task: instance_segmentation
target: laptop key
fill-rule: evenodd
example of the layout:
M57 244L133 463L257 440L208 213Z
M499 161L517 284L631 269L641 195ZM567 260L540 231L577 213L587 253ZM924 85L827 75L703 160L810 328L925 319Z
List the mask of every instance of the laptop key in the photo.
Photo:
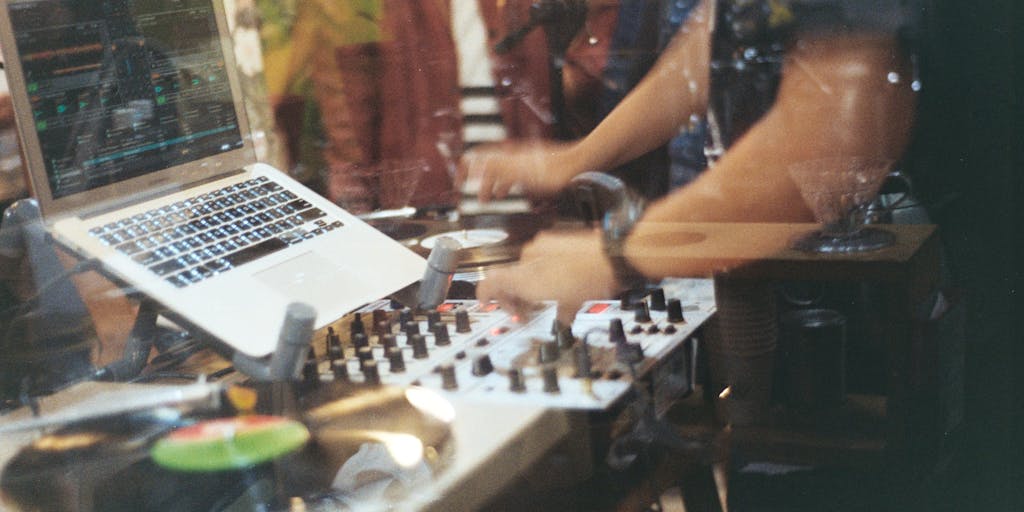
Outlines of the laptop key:
M222 259L229 263L231 266L236 267L289 246L285 242L276 238L272 238L249 246L237 252L223 256Z

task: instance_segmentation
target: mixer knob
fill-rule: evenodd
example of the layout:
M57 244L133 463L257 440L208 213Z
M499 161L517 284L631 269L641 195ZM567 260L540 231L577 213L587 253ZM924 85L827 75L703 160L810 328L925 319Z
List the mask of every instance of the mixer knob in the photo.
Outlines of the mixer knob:
M624 343L616 346L616 358L620 361L629 364L640 363L643 359L643 351L641 345L638 343Z
M665 293L663 288L656 288L651 291L650 298L650 310L657 311L665 311L667 306L666 305L666 300Z
M490 373L494 370L493 364L488 354L483 355L479 356L473 360L472 374L476 376L484 376Z
M644 328L640 325L634 325L630 330L630 334L636 335L641 334L644 332Z
M369 340L365 333L356 333L352 335L352 343L354 347L358 350L364 347L369 347Z
M456 326L456 333L467 333L471 332L471 324L469 314L467 310L463 309L458 309L455 314Z
M610 320L609 327L609 341L615 344L621 344L626 342L626 339L622 320L618 318L614 318Z
M436 324L432 330L435 337L435 346L447 346L451 344L451 342L447 324L442 322Z
M374 334L380 337L384 336L391 333L391 325L390 321L386 320L382 320L375 323Z
M350 325L350 334L363 333L365 334L365 327L363 323L361 313L354 313L354 317Z
M634 318L636 322L641 323L647 323L651 321L651 318L647 304L645 301L639 301L635 310L634 314Z
M312 358L307 358L302 370L303 381L307 384L316 385L319 381L319 371L316 359ZM310 350L310 354L312 354L312 350Z
M675 325L670 324L665 327L664 332L665 333L670 335L676 333L677 331L677 327L676 329Z
M400 326L404 326L408 322L413 320L414 318L412 310L408 308L403 308L399 313L399 317L398 322Z
M372 359L365 362L362 367L362 371L364 380L367 384L376 385L382 384L379 372L378 362Z
M509 381L509 390L513 392L520 393L525 392L526 388L520 368L511 368L508 373Z
M683 315L683 311L681 301L678 299L670 299L667 304L667 308L668 312L667 317L668 321L672 323L684 323L685 319Z
M647 334L656 334L660 332L660 329L657 324L653 324L647 328Z
M427 327L428 331L432 330L441 320L441 315L439 311L435 310L432 310L427 313Z
M344 356L340 338L332 327L328 327L327 342L326 341L328 356L329 361L341 360Z
M335 360L331 362L331 368L334 378L335 382L346 382L349 380L349 376L347 362L344 360Z
M393 347L397 347L397 340L395 334L388 333L380 338L380 343L384 346L385 350Z
M543 381L543 391L547 393L560 393L558 378L557 366L552 364L543 365L542 371Z
M415 335L420 333L419 323L415 321L408 321L403 324L403 330L407 336Z
M567 349L575 344L575 339L572 334L571 327L564 326L563 324L556 319L552 325L552 333L559 347Z
M366 362L374 359L372 350L369 346L365 346L357 349L356 353L360 364L360 368L364 367Z
M405 371L405 367L403 351L398 347L390 347L387 351L387 355L390 365L390 371L393 373L401 373Z
M592 362L586 344L581 344L574 347L574 357L576 369L576 378L590 378L592 375Z
M542 364L558 361L560 354L558 343L554 341L544 341L540 344L539 351L539 362Z
M372 311L371 317L373 326L378 326L381 322L385 322L390 326L390 319L389 315L387 311L383 309L376 309Z
M426 339L422 334L415 334L410 336L410 343L413 349L413 357L416 359L424 359L429 357Z
M449 390L456 390L458 387L454 365L450 363L445 363L440 366L440 371L442 382L442 389Z

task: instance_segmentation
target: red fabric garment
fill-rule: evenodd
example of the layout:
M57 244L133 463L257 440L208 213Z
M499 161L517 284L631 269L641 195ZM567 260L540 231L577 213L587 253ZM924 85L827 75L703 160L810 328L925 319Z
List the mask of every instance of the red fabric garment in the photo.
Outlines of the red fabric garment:
M455 163L462 150L457 55L451 27L448 0L384 0L382 26L387 36L380 42L334 48L333 52L336 69L314 74L327 142L324 155L328 168L325 188L330 199L364 210L382 206L372 191L374 185L353 171L357 166L398 159L423 159L429 169L420 179L410 203L416 206L452 205L456 198L451 179ZM549 138L553 136L548 49L543 30L538 28L506 54L494 54L494 44L529 21L531 0L478 0L486 28L501 113L509 138ZM588 24L571 48L565 75L568 104L590 108L591 102L574 103L574 97L591 93L599 83L610 35L614 27L618 2L600 3L588 13ZM572 123L577 126L589 123L585 114Z

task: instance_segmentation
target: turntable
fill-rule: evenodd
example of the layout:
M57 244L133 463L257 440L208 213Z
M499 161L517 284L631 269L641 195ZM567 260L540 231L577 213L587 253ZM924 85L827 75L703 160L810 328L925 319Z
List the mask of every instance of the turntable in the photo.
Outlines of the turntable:
M269 383L231 387L217 406L186 410L164 407L75 422L38 437L22 449L4 467L0 482L4 504L22 510L133 510L202 511L241 510L367 510L388 509L442 474L454 450L450 427L454 414L450 404L426 389L326 384L314 390L298 390L295 384Z
M514 213L510 214L485 214L461 217L455 220L437 219L385 219L370 221L371 225L425 257L429 255L431 249L438 238L445 236L455 239L462 247L459 253L459 265L455 280L479 281L482 271L489 267L517 260L523 245L541 230L550 227L554 221L551 217L533 213Z

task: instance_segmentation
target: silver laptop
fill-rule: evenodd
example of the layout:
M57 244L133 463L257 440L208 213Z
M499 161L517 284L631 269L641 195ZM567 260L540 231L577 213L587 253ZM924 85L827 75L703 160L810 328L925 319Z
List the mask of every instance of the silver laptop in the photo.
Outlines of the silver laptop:
M274 349L287 304L298 300L318 310L318 328L369 301L379 299L423 277L425 260L269 165L256 162L221 0L0 0L0 41L33 193L56 240L85 256L98 258L111 273L170 309L183 320L247 355L263 356Z

